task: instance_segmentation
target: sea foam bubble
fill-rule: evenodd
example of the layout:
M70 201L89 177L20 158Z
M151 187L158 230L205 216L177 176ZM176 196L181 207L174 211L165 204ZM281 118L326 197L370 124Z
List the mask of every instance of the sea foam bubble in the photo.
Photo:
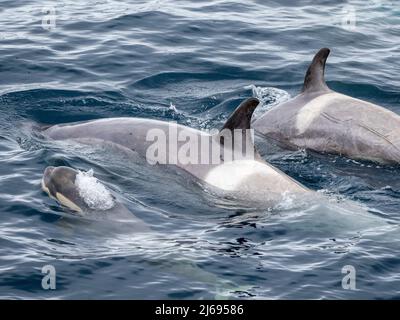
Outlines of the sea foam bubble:
M93 176L93 171L91 168L88 172L79 171L76 177L75 184L78 188L79 194L84 201L90 209L97 210L107 210L112 208L115 204L114 199L112 195L102 183L98 181L98 179Z

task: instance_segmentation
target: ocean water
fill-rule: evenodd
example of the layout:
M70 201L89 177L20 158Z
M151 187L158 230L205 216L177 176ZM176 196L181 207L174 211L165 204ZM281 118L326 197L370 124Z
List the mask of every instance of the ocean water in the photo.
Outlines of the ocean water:
M272 208L253 209L234 199L219 198L182 172L148 166L143 161L101 148L49 141L35 134L35 126L111 117L141 117L173 121L200 129L219 128L242 99L255 95L263 101L255 116L297 94L301 87L305 71L315 52L322 47L332 48L326 71L327 84L337 91L376 103L400 114L400 7L397 1L375 0L322 1L300 0L267 1L255 0L236 1L160 0L148 1L108 0L0 1L0 298L118 299L275 299L400 299L400 194L399 167L354 161L338 156L314 154L303 150L289 151L266 143L257 137L256 144L265 159L319 194L318 198L305 201L288 198ZM86 171L90 170L131 212L148 226L145 233L122 223L72 218L40 189L40 183L44 168L63 165ZM56 290L44 290L42 268L49 265L56 269ZM343 288L342 281L349 270L355 271L356 290Z

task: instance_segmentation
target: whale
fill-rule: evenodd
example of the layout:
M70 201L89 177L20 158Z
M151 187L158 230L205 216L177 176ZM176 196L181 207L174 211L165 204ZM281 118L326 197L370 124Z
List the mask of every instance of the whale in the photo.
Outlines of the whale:
M54 140L74 141L85 144L94 144L111 143L123 149L127 152L133 152L145 158L150 165L179 167L213 191L237 198L264 204L280 201L284 194L301 194L310 192L310 190L261 158L255 149L253 142L254 136L250 126L252 115L259 102L257 98L249 98L242 102L231 115L220 130L209 132L192 128L172 122L143 118L132 118L128 117L99 119L75 123L60 124L45 128L42 132L45 137ZM189 149L191 156L186 157Z
M132 224L136 231L146 232L150 230L148 226L140 219L134 215L119 201L115 197L112 192L108 189L90 173L63 166L55 167L49 166L45 168L41 182L41 188L49 197L57 202L65 209L68 214L66 217L72 217L107 222L116 222L126 224L130 226L132 231Z
M321 153L341 155L351 159L371 161L383 164L398 164L400 160L400 116L392 111L372 103L351 97L332 90L327 85L325 81L325 68L327 59L331 50L323 47L314 57L306 73L302 90L299 94L292 99L277 106L267 111L252 123L255 131L264 137L288 149L305 149Z

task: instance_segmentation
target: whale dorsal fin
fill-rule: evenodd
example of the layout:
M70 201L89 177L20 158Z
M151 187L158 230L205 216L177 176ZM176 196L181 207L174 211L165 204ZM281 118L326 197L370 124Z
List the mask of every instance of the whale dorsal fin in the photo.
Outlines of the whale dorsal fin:
M217 136L221 145L229 149L232 147L236 150L241 150L242 154L251 155L252 154L258 157L258 154L255 149L253 142L253 133L249 130L252 116L254 111L259 104L259 100L255 98L248 98L240 104L226 122ZM231 141L232 145L226 143L225 139L229 139ZM238 139L237 133L238 134L237 130L239 130L239 136L242 138ZM252 150L247 150L249 146Z
M236 129L244 129L242 130L250 129L250 124L252 115L259 103L259 100L255 98L248 98L239 105L229 118L224 125L221 130L228 129L232 131Z
M318 52L314 57L309 67L305 76L302 92L325 91L330 90L326 84L324 77L325 67L326 61L330 53L330 49L326 48L321 48Z

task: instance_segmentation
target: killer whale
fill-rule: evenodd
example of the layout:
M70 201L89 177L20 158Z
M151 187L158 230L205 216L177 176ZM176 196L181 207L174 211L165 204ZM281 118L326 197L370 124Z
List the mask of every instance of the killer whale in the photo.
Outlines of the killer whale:
M130 230L134 230L137 232L148 232L150 229L144 222L133 214L121 203L116 198L106 187L90 174L65 166L54 167L49 165L44 171L41 183L41 188L48 196L56 201L71 213L66 216L108 222L117 222L129 226Z
M215 134L187 127L179 124L156 120L139 118L112 118L52 126L43 131L44 135L55 140L76 140L83 143L92 144L106 142L115 144L129 151L135 152L147 158L155 150L154 146L157 139L153 139L157 134L165 138L157 150L157 159L151 164L159 164L174 165L188 172L193 176L218 190L232 194L238 198L265 203L273 201L279 201L284 193L302 194L310 191L308 189L262 159L255 150L251 135L250 124L252 115L259 102L256 98L249 98L241 103L229 118L221 130ZM160 163L159 159L167 159L186 147L193 147L199 161L181 161L175 158L173 162ZM215 145L220 152L218 159L203 162L202 156L207 153L214 154L213 149ZM195 138L183 141L170 136L172 130L176 136L187 136ZM208 141L205 148L196 144L194 140L199 141L203 140ZM176 143L175 149L171 152L171 145ZM227 157L228 153L232 157Z
M255 130L263 135L276 141L280 144L293 149L307 149L323 153L338 154L354 159L374 161L380 163L400 163L400 116L393 112L378 105L338 93L330 89L325 82L325 65L330 52L329 48L323 48L315 56L306 73L301 93L292 99L267 111L252 124Z

